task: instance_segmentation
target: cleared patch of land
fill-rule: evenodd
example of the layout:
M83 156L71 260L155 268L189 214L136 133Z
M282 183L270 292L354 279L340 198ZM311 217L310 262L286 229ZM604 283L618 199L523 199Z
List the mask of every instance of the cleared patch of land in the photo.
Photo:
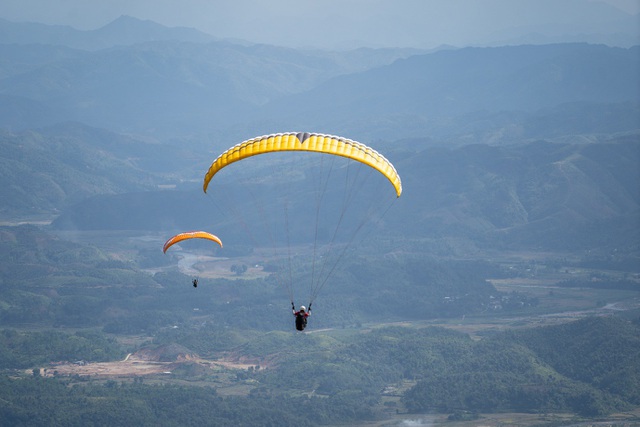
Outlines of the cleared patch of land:
M248 370L257 364L234 359L207 360L191 354L177 354L171 361L160 361L157 351L142 350L135 353L129 354L121 361L87 363L83 361L53 363L47 368L41 368L41 376L83 376L113 378L138 377L152 375L170 375L174 370L182 368L187 365L196 365L212 372L223 370Z

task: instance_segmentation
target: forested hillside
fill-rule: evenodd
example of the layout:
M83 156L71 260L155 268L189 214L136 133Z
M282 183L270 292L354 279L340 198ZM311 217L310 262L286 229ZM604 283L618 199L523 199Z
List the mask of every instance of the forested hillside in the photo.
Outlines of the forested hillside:
M592 318L561 326L534 329L497 336L469 346L469 357L459 356L449 360L448 366L430 370L432 374L418 382L404 397L407 407L415 411L423 411L436 406L445 411L461 410L483 412L490 410L543 411L551 412L566 409L588 416L596 416L637 405L640 401L637 391L639 378L634 367L638 365L638 325L612 318L606 319ZM465 354L464 350L455 353Z
M189 278L177 273L142 274L139 266L171 262L140 249L140 255L127 263L115 260L112 252L62 240L31 226L3 227L0 239L2 297L0 314L4 326L36 328L40 331L3 330L0 340L3 370L15 376L20 368L31 377L18 380L3 376L5 394L0 407L3 422L16 422L27 417L73 423L88 417L118 422L123 419L165 417L175 423L218 416L221 423L250 422L260 426L314 408L312 424L370 420L387 417L390 411L426 412L435 411L466 417L499 411L572 412L588 418L628 409L640 403L637 391L638 323L614 317L594 317L567 324L484 334L475 337L446 328L405 326L362 328L363 323L388 321L423 322L438 319L488 319L537 313L539 301L523 293L498 291L486 278L517 278L520 272L499 262L438 260L416 255L398 260L371 257L350 260L334 280L341 286L327 287L312 319L313 334L292 334L290 321L282 317L289 309L281 289L269 279L202 279L198 289L189 288ZM40 378L42 366L55 376L56 363L78 360L87 363L122 359L124 353L164 348L164 363L171 363L172 377L213 387L243 386L242 395L219 394L209 387L198 393L190 386L160 386L142 379L117 381L84 378L82 395L65 385L73 378ZM249 360L253 367L244 371L212 371L197 360ZM39 396L45 404L32 408L19 403L24 396ZM94 401L110 400L113 410L105 412ZM80 332L50 331L50 326L76 329ZM141 335L150 337L136 346L134 337ZM201 402L186 413L178 409ZM162 411L156 407L157 400L165 401ZM222 408L235 408L221 415Z
M207 420L221 426L249 422L253 425L286 425L303 415L309 425L382 419L386 410L401 410L404 404L409 412L442 411L454 414L474 414L500 411L553 412L571 411L586 417L600 416L616 411L624 411L640 403L637 391L640 378L632 367L637 365L640 348L638 324L614 318L591 318L564 325L499 334L476 341L463 334L439 328L420 329L393 327L335 337L316 335L297 336L274 332L261 336L249 333L230 348L247 356L271 360L269 368L257 367L237 376L252 388L248 397L220 395L211 387L196 389L192 387L127 383L87 381L80 387L65 387L66 380L43 379L38 376L17 380L4 377L0 419L3 423L14 423L27 418L63 423L79 423L86 417L107 422L162 419L165 425ZM158 341L177 340L184 345L208 343L210 350L228 348L219 338L202 331L197 338L173 333ZM209 381L206 371L191 369L191 381ZM39 351L34 337L23 341L32 358ZM41 404L29 407L20 402L27 396L41 398ZM14 350L14 358L26 358L26 354ZM539 344L548 340L547 352ZM305 351L282 351L298 347ZM50 344L56 350L63 342ZM16 335L4 332L5 339ZM590 351L576 352L582 346ZM400 402L392 397L402 395ZM564 343L559 348L553 341Z
M3 184L0 191L3 202L0 212L6 220L18 216L53 215L65 206L97 194L111 194L146 189L156 188L152 178L153 167L145 158L152 149L158 153L157 162L162 162L161 153L168 150L162 147L153 147L139 140L134 140L105 131L76 125L67 125L45 131L33 131L18 133L0 130L0 178Z

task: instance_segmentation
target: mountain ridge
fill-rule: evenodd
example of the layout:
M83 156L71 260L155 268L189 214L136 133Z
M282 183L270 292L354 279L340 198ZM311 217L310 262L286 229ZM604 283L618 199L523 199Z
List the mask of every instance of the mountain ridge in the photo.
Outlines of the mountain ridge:
M488 134L508 125L515 137L522 136L542 114L570 115L564 122L569 134L588 133L612 116L607 125L613 133L640 128L637 117L640 67L637 60L640 47L626 49L586 44L572 44L448 50L421 54L402 50L380 51L365 50L352 54L299 51L263 45L243 46L223 42L199 43L157 41L90 52L53 50L48 54L38 47L31 62L15 65L25 53L5 48L5 71L0 81L0 96L21 101L0 114L0 126L20 129L66 121L76 121L121 132L151 135L164 138L215 133L238 135L240 131L264 134L287 128L323 129L325 133L348 134L357 139L416 137L426 135L460 138L462 129L478 141L486 140ZM31 107L49 113L41 115L28 114Z
M204 43L217 40L216 38L192 28L182 27L168 27L149 20L143 20L125 15L118 18L97 29L89 30L79 30L69 26L34 23L17 23L0 18L0 43L9 44L44 44L65 46L70 48L86 50L98 50L119 45L131 45L145 42L165 40L177 40L198 43Z

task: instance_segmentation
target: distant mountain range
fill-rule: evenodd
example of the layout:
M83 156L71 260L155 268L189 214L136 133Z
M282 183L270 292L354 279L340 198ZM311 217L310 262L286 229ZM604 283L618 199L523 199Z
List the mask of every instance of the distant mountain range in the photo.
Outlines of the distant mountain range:
M598 132L604 125L598 116L615 116L615 132L638 128L639 62L640 48L615 48L602 45L578 44L452 49L430 52L402 49L365 49L343 52L300 50L216 40L194 30L164 27L155 23L123 17L100 29L86 32L36 24L18 24L0 20L0 126L18 130L72 120L121 132L151 135L162 140L184 135L200 136L213 133L237 137L295 129L312 129L328 133L347 134L359 139L431 136L482 141L497 128L521 129L519 136L544 136L543 126L530 133L531 126L551 113L571 123L566 133Z
M423 135L452 137L480 131L520 127L524 137L549 136L539 128L533 130L531 125L542 117L553 113L558 121L570 115L572 124L567 133L594 132L603 122L588 111L598 110L610 122L611 113L621 105L631 113L618 115L626 124L616 121L619 130L637 129L640 125L638 111L640 88L640 47L623 49L584 44L555 45L488 48L469 48L416 55L365 72L334 77L303 94L297 94L271 102L266 110L274 121L305 123L309 128L321 121L321 127L334 126L342 130L373 138L381 131L385 137Z

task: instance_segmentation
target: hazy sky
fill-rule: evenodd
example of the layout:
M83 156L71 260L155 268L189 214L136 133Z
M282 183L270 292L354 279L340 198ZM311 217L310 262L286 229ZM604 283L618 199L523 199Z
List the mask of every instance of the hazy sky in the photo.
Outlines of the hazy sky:
M588 31L592 23L594 7L598 7L596 15L605 18L620 11L633 14L640 13L640 0L199 0L0 0L0 18L21 22L26 21L68 25L83 30L96 29L123 15L155 21L164 25L193 27L217 37L225 38L230 37L265 43L293 46L352 47L361 45L372 46L391 46L434 47L443 44L461 45L481 41L506 39L515 35L515 30L536 32L539 25L560 28L576 27L573 31Z

